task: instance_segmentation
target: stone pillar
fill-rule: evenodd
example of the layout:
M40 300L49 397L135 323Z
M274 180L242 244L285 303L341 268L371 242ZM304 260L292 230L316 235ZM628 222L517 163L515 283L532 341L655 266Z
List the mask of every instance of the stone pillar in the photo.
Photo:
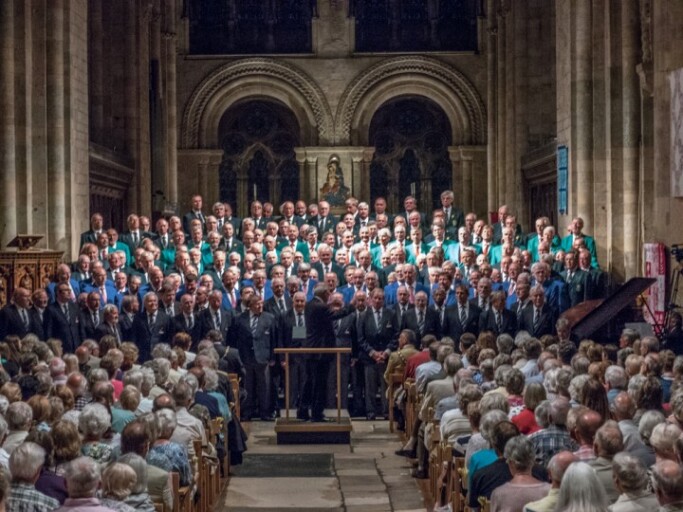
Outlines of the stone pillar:
M454 204L462 208L465 200L464 196L462 171L460 159L461 155L460 147L453 146L448 148L449 158L451 163L452 175L452 186L454 193Z
M487 175L487 211L494 211L497 207L496 197L497 193L497 129L496 125L497 115L497 84L498 80L497 71L497 46L498 28L495 11L495 0L487 0L486 6L487 18L487 42L486 46L487 56L487 72L488 76L487 87Z
M639 12L635 1L624 1L621 8L621 55L623 122L621 143L623 154L623 177L624 265L625 279L638 275L640 256L642 251L640 245L639 204L639 177L638 173L639 165L640 106L639 81L636 70L640 54Z
M496 107L497 121L496 125L497 131L497 139L496 178L497 185L496 189L495 206L491 211L496 211L498 206L504 201L506 185L505 177L506 159L507 158L505 141L507 136L506 129L506 86L505 79L507 71L506 68L506 36L507 30L506 23L506 19L508 7L505 5L501 5L497 13L497 22L498 30L497 37L497 76Z
M463 194L462 208L465 213L473 210L472 183L473 185L473 157L470 155L461 154L460 161L461 161L462 177L462 196Z
M47 103L47 134L48 160L47 175L49 186L48 246L56 250L66 250L66 204L67 198L66 175L66 147L65 130L66 126L65 107L65 0L55 0L47 3L47 51L46 55Z
M572 79L573 91L572 124L576 133L574 147L570 147L570 152L575 153L571 161L575 166L573 170L576 176L575 186L576 208L576 214L584 219L586 233L592 233L593 227L593 143L592 48L592 36L591 32L592 22L591 0L575 0L572 4L575 48L572 57Z
M92 131L91 136L93 141L99 144L103 144L104 110L104 68L107 64L103 52L103 36L104 32L103 19L102 0L91 0L89 3L90 11L88 36L89 34L90 98L89 96L90 118L90 124Z
M177 149L178 143L177 124L177 97L176 70L177 48L176 19L176 1L165 2L165 27L163 35L165 46L165 58L164 63L166 79L165 101L166 119L165 127L167 132L166 148L167 146L166 163L167 182L168 186L167 193L171 201L178 202L178 172Z
M17 224L15 202L16 188L15 149L14 86L15 81L14 60L14 0L6 0L0 3L0 170L0 221L0 242L3 248L16 234Z

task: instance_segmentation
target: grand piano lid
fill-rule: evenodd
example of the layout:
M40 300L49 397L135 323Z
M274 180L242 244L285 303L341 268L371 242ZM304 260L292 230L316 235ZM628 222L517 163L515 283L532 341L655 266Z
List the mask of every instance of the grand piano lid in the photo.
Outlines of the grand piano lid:
M589 338L592 334L607 323L624 309L634 302L636 298L657 281L653 278L636 277L630 279L608 298L586 301L564 312L561 317L568 319L572 327L572 333L579 339Z

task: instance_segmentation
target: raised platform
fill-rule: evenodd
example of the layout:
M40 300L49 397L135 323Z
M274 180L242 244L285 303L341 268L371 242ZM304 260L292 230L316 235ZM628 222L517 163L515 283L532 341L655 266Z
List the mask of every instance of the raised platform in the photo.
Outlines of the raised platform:
M300 420L292 418L278 418L275 423L275 428L277 444L350 444L352 427L351 419L348 417L341 417L340 422L333 421L321 423Z

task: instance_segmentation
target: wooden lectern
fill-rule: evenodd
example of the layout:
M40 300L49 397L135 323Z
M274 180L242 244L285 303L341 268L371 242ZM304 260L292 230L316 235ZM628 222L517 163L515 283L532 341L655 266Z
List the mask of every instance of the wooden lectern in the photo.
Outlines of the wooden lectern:
M24 287L32 292L40 288L45 288L50 282L63 256L63 252L44 249L36 249L35 245L44 237L40 235L32 235L20 234L8 243L7 247L15 250L0 251L0 307L4 307L10 300L16 287Z

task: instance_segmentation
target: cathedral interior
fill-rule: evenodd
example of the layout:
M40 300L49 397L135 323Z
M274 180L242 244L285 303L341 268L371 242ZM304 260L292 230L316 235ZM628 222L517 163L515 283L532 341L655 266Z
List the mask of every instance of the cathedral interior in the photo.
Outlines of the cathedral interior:
M121 230L130 211L152 217L188 211L192 194L200 193L208 206L218 200L231 204L237 216L246 216L251 199L279 205L285 200L318 201L327 180L327 163L337 155L343 189L364 202L387 196L389 210L396 212L411 193L425 213L439 207L439 193L452 188L458 208L490 221L500 205L508 204L526 233L532 231L535 217L546 215L562 235L573 217L580 216L595 241L601 266L619 283L644 271L644 243L682 243L683 177L681 150L683 3L669 0L392 0L67 0L30 2L7 0L0 3L0 239L3 246L19 233L45 235L39 246L65 252L65 260L74 260L91 213L102 212L106 224Z

